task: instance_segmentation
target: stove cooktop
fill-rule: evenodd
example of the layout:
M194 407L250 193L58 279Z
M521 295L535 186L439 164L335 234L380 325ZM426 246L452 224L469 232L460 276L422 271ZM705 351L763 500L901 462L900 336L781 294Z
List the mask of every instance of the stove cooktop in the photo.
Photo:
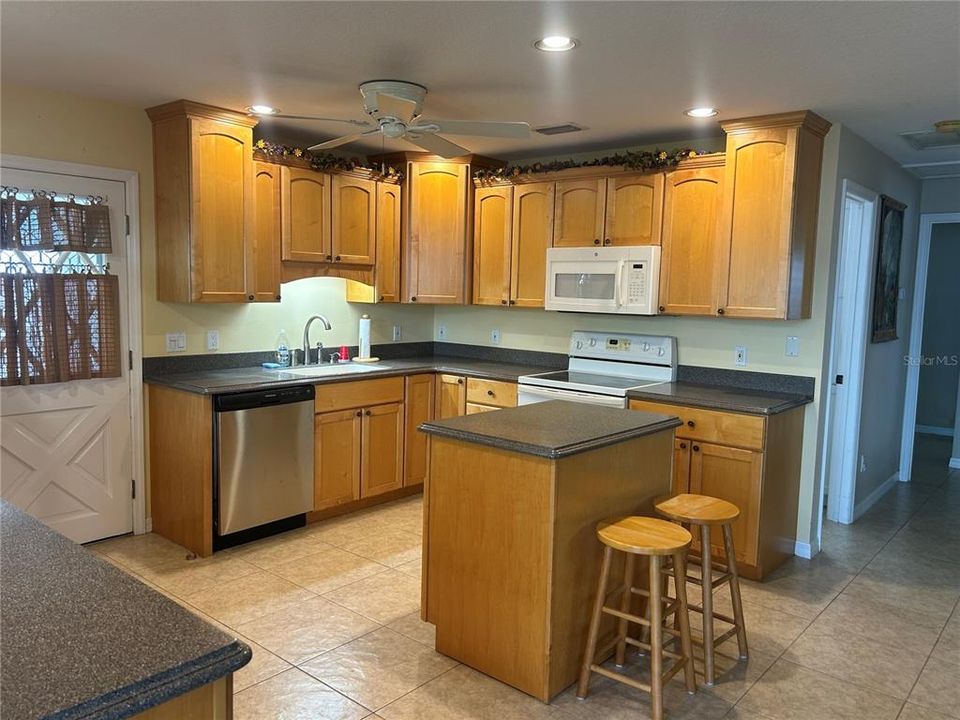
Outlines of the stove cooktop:
M639 378L564 370L519 377L519 384L534 385L547 387L577 389L608 394L625 396L628 390L662 383L659 381L646 380Z

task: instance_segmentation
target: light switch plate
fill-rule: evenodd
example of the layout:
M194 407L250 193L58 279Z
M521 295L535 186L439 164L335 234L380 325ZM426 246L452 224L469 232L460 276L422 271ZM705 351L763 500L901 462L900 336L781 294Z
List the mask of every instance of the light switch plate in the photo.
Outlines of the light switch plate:
M438 340L446 340L446 325L442 324L438 326Z
M186 336L184 332L166 333L166 352L183 352L186 348Z
M402 333L401 332L401 326L398 324L394 324L393 329L392 338L395 343L401 340Z
M501 334L500 329L496 328L492 329L490 335L491 343L495 345L500 345Z
M748 352L746 346L735 346L735 366L747 366L747 358Z
M788 357L799 357L799 338L796 336L786 336L785 355Z
M206 346L208 351L215 351L219 349L219 330L208 330L206 336Z

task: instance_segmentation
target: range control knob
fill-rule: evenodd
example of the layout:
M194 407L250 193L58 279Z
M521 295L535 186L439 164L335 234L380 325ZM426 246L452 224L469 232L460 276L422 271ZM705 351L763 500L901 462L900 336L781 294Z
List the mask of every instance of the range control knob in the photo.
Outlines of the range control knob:
M595 338L590 338L589 343L590 346L592 347L596 346L597 341L596 340Z
M582 341L578 341L580 340L576 341L575 346L577 349L581 349L583 345Z
M649 351L650 347L649 343L645 342L642 345L642 350L645 352Z
M664 349L661 347L659 347L657 352L658 356L663 356L665 353Z

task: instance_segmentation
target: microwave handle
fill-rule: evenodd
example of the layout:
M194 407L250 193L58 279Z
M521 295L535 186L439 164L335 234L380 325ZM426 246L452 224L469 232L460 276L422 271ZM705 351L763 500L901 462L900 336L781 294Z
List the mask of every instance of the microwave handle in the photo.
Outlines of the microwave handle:
M616 307L619 308L623 306L622 296L622 292L623 270L626 262L622 259L618 261L615 280L615 299Z

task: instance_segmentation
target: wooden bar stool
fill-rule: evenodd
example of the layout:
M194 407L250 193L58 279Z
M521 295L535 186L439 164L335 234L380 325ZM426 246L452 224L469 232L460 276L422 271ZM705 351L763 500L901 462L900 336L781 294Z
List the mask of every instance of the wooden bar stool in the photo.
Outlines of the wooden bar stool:
M714 647L736 634L740 659L748 658L748 649L736 563L731 523L740 515L739 508L730 502L709 496L692 494L680 494L655 504L655 508L662 515L680 523L699 526L701 541L701 559L689 561L702 567L701 577L687 576L686 581L702 586L702 605L689 605L690 610L701 613L703 619L704 683L710 687L715 681ZM733 617L713 611L713 591L725 582L729 582L733 611ZM711 553L711 528L719 524L722 528L726 564L714 564ZM719 637L714 636L714 618L733 625ZM716 577L712 574L715 569L722 573ZM675 578L682 576L675 572Z
M604 545L601 570L577 692L579 699L588 695L591 671L652 694L653 720L661 720L663 716L663 687L679 670L684 669L687 690L692 693L696 690L685 583L676 581L676 598L667 597L661 583L662 558L671 558L677 579L686 575L686 554L692 540L690 533L679 525L655 518L633 516L602 522L597 526L597 536ZM615 647L615 661L618 666L624 665L627 644L649 651L651 660L651 681L648 685L599 665ZM609 597L620 596L619 607L607 605L607 587L614 550L626 553L624 583ZM597 644L603 613L619 618L617 632L613 639L598 651ZM649 590L633 586L635 564L637 555L649 557ZM664 618L675 614L679 628L681 655L664 649L663 632L669 633L671 640L679 635L673 627L665 627ZM649 619L630 613L633 595L648 597ZM631 622L650 629L650 643L630 637L628 631ZM663 655L676 660L668 670L663 670Z

